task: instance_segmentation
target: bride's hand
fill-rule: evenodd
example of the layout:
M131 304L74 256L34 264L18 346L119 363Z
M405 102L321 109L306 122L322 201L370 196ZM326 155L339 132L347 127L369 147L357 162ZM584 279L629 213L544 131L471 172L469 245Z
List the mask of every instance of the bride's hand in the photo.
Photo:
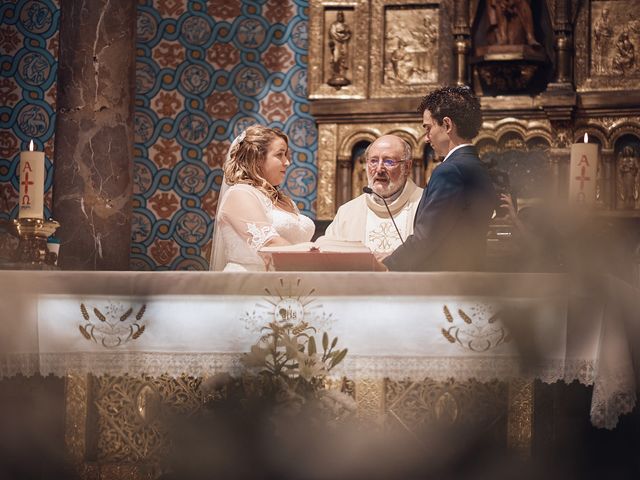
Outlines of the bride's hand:
M261 257L265 264L265 267L266 271L273 271L274 269L272 256L270 253L258 252L259 256Z
M378 259L374 265L374 271L383 272L389 271L386 265L383 263Z
M382 262L386 257L390 255L391 252L374 252L374 255L376 259L380 262Z

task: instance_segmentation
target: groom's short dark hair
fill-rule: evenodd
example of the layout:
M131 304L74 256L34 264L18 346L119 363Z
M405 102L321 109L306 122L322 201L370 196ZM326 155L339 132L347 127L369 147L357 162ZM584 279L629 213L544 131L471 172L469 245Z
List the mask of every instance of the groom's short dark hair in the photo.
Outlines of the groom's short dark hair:
M468 87L442 87L430 93L423 98L417 112L423 114L428 110L435 121L441 126L445 117L449 117L457 127L457 131L460 136L465 139L473 139L478 133L482 123L482 114L479 100Z

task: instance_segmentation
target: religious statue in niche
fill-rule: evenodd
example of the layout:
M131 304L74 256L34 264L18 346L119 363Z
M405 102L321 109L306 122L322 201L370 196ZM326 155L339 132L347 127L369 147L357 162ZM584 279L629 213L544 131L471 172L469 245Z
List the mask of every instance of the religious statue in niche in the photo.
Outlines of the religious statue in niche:
M487 8L489 24L489 31L487 37L489 44L502 45L519 45L524 44L534 46L540 45L535 38L534 33L533 18L530 5L528 0L487 0Z
M352 82L345 76L348 69L348 47L352 34L350 27L345 21L344 12L338 10L335 22L330 25L328 34L329 36L330 62L332 74L327 83L339 90L341 87L349 85Z
M475 66L483 93L489 95L519 94L524 93L530 94L537 91L543 91L546 85L551 62L548 53L535 37L535 21L545 23L544 14L537 14L541 17L535 20L529 0L487 0L476 25L474 57L470 58L470 63Z
M437 81L437 69L436 65L438 48L437 44L438 40L437 17L435 12L427 11L424 16L418 15L415 10L387 10L385 23L388 27L385 33L384 42L384 82L392 84L420 84L433 83Z
M613 35L613 29L609 19L609 8L603 8L600 17L595 23L593 32L594 34L594 52L595 56L594 61L594 68L596 74L605 74L609 69L607 64L608 60L609 48Z
M634 208L639 198L639 178L638 173L640 169L640 161L634 147L628 145L623 148L618 157L617 166L617 188L618 206L622 208Z

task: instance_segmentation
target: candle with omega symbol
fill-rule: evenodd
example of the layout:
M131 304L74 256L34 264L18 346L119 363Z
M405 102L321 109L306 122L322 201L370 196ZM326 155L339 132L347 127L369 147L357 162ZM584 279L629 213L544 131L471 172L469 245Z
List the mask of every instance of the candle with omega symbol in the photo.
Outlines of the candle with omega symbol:
M20 185L19 194L19 218L44 218L44 181L45 175L44 156L44 152L34 151L34 145L32 139L29 145L29 151L23 151L20 153L19 176Z

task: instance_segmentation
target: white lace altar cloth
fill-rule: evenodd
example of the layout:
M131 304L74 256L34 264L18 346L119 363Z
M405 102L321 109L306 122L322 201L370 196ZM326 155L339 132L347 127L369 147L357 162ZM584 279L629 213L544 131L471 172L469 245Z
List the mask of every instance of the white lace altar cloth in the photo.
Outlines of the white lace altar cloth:
M592 424L613 429L620 415L629 412L635 404L636 384L624 316L616 306L611 278L603 277L597 286L573 285L565 275L537 274L314 272L297 273L131 272L32 272L0 271L0 376L43 374L182 375L207 376L222 372L239 373L241 356L259 339L261 328L269 322L307 322L321 334L338 337L338 347L350 350L335 374L351 378L434 379L480 380L540 379L545 382L575 381L594 386L591 412Z

